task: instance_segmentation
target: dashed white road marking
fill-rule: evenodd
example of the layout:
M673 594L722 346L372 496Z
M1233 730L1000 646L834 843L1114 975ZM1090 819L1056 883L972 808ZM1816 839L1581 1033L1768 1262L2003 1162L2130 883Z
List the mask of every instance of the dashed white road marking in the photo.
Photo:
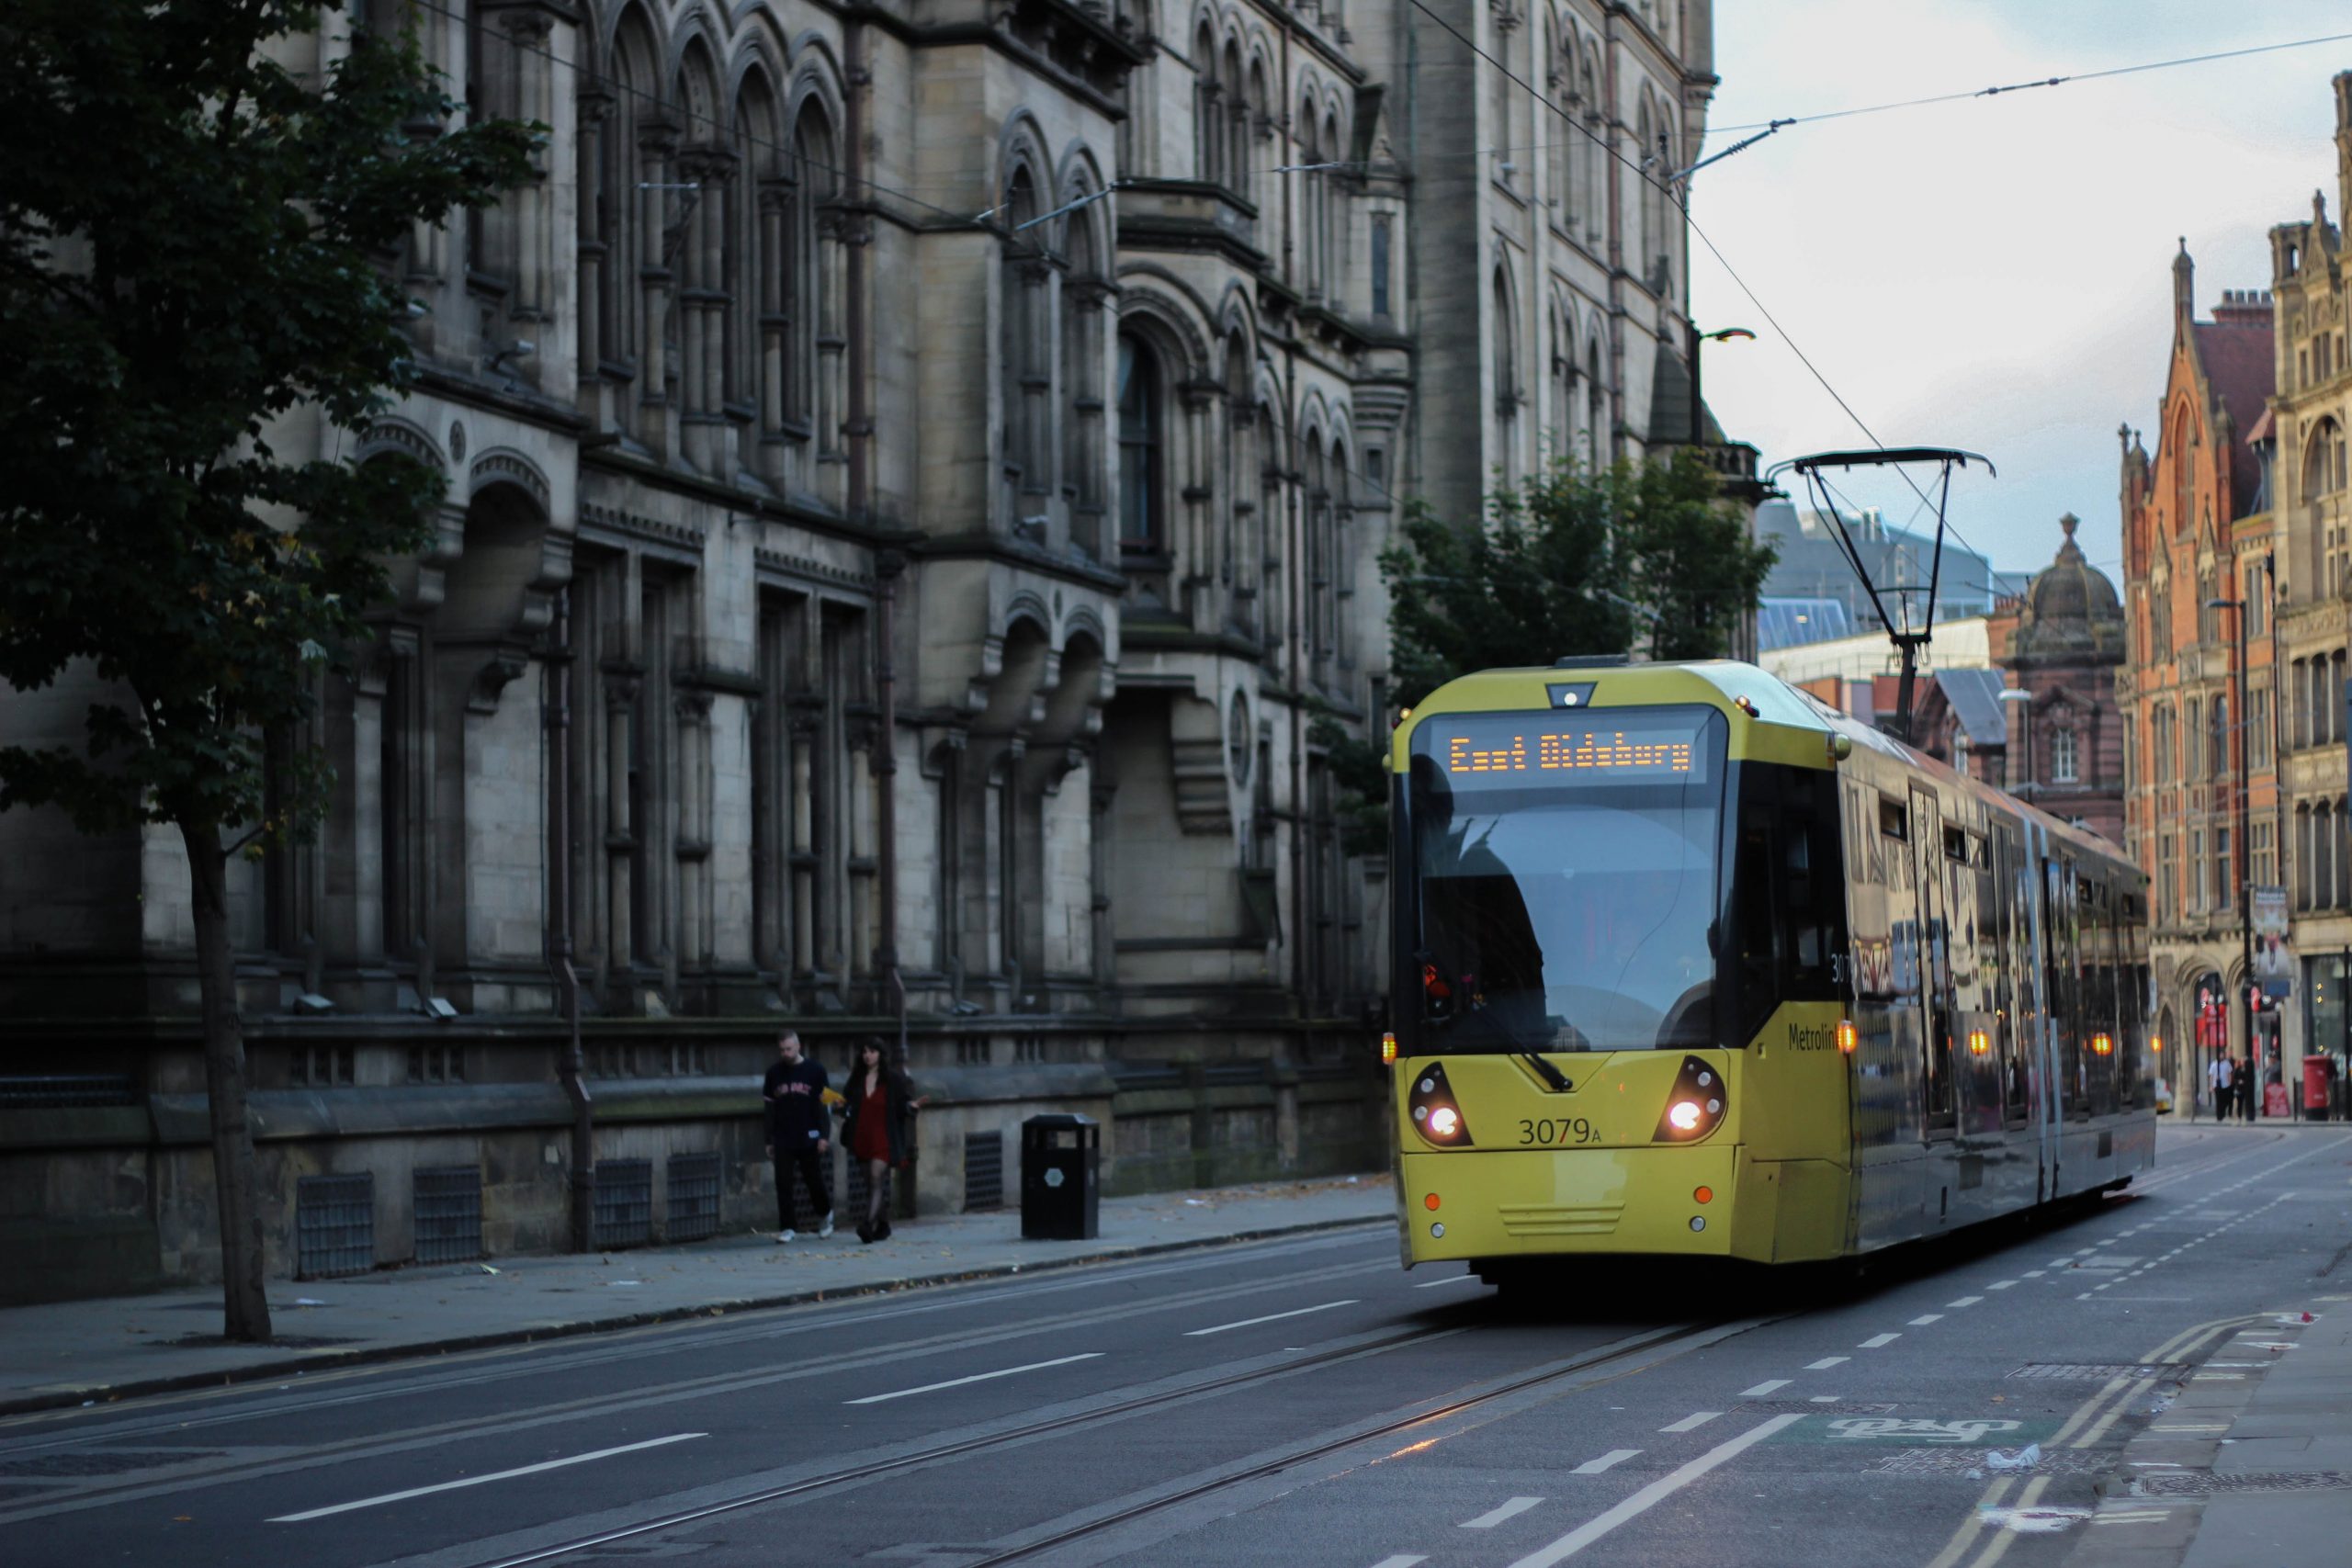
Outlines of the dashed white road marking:
M1845 1356L1831 1356L1822 1358L1807 1364L1806 1370L1815 1371L1826 1370L1847 1362L1851 1359Z
M1885 1332L1860 1342L1858 1348L1876 1348L1883 1347L1903 1337L1899 1332Z
M1469 1283L1483 1283L1476 1275L1464 1274L1423 1282L1414 1285L1414 1289L1429 1289Z
M1723 1413L1718 1411L1699 1411L1658 1429L1664 1433L1679 1433L1691 1430L1720 1416Z
M1620 1449L1611 1450L1571 1470L1571 1474L1595 1474L1602 1472L1625 1461L1638 1455L1643 1450Z
M1374 1564L1372 1568L1412 1568L1427 1560L1425 1554L1394 1554Z
M1909 1326L1925 1326L1942 1320L1944 1314L1930 1313L1907 1321Z
M1461 1523L1459 1528L1476 1529L1490 1529L1542 1503L1544 1499L1538 1496L1515 1496L1486 1513Z
M1948 1308L1958 1309L1979 1303L1984 1299L1979 1295L1968 1295L1947 1303Z
M1989 1291L1998 1291L2005 1290L2014 1287L2018 1281L2015 1280L2005 1280L1991 1283L1985 1288Z
M2027 1270L2020 1278L2027 1279L2036 1279L2044 1277L2047 1271L2042 1269Z
M1348 1299L1238 1321L1187 1332L1184 1337L1204 1337L1239 1328L1292 1318L1358 1303L1357 1299Z
M1761 1422L1647 1485L1603 1513L1511 1564L1510 1568L1552 1568L1685 1486L1804 1417L1788 1413Z
M270 1518L265 1522L299 1522L413 1498L559 1469L615 1456L702 1438L708 1434L691 1431L502 1471L379 1495Z
M870 1404L1013 1375L1030 1371L1055 1367L1102 1357L1103 1352L1089 1352L996 1371L848 1401L843 1403L854 1405Z
M1752 1398L1762 1397L1788 1385L1790 1379L1777 1379L1762 1382L1742 1392L1740 1396L1744 1398Z

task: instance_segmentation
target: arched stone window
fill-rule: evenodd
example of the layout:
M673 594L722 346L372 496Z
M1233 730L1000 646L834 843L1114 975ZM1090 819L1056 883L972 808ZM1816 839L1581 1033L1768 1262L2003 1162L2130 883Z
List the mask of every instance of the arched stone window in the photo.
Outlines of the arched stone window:
M1311 667L1317 680L1324 680L1334 644L1333 607L1335 561L1331 497L1327 451L1319 433L1308 433L1304 468L1306 513L1306 637Z
M1238 42L1228 39L1225 47L1220 79L1224 93L1224 123L1221 130L1226 145L1224 159L1224 183L1237 194L1246 196L1250 183L1250 169L1252 163L1250 132L1252 109Z
M1574 324L1565 306L1555 301L1549 323L1549 425L1546 459L1555 462L1565 460L1571 455L1574 434L1573 385L1575 377Z
M1218 51L1214 35L1205 19L1195 34L1192 59L1194 79L1195 177L1205 183L1217 184L1223 177L1226 145L1222 111L1223 96L1216 75Z
M1576 136L1585 164L1580 212L1583 231L1588 243L1600 241L1605 230L1606 178L1609 130L1607 108L1600 96L1595 62L1596 44L1589 36L1579 52L1578 100L1588 134Z
M1003 455L1008 526L1035 530L1038 518L1048 514L1055 486L1051 396L1056 356L1053 266L1043 246L1044 227L1024 227L1043 212L1037 182L1026 160L1017 161L1007 183L1004 215L1007 230L1002 265L1002 361Z
M1317 243L1321 262L1321 288L1326 299L1335 300L1340 296L1345 270L1344 220L1340 214L1341 184L1338 177L1343 170L1329 169L1319 172L1320 197L1317 210ZM1335 113L1325 112L1321 142L1326 161L1338 161L1346 149Z
M1103 393L1104 329L1113 291L1096 217L1098 204L1072 211L1064 220L1067 275L1063 284L1065 311L1062 325L1063 479L1071 543L1100 558L1106 552L1103 428L1106 412ZM1065 200L1081 200L1095 188L1091 178L1081 177L1066 192Z
M1517 319L1514 295L1507 267L1498 264L1492 274L1490 300L1494 401L1498 448L1506 484L1516 482L1521 472L1519 449L1520 375L1517 354Z
M1117 408L1120 468L1119 490L1119 542L1123 553L1131 556L1160 556L1166 553L1166 525L1162 465L1165 443L1164 390L1158 356L1142 335L1130 332L1118 335Z
M658 347L649 357L642 274L659 265L662 226L666 209L666 157L675 140L669 118L654 96L660 53L642 11L632 6L616 28L610 57L608 91L584 77L580 110L583 139L594 139L584 151L581 253L581 380L594 417L602 429L633 434L639 429L639 404L660 394ZM654 376L645 374L650 356Z
M1599 339L1595 337L1588 340L1585 378L1586 419L1582 435L1582 458L1589 470L1600 467L1609 447L1606 427L1606 406Z

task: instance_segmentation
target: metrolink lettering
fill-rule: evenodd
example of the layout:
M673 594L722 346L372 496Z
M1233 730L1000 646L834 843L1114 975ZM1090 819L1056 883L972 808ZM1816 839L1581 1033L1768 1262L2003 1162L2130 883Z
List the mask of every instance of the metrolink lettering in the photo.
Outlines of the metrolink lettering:
M1823 1051L1834 1049L1836 1042L1834 1025L1804 1025L1792 1022L1788 1025L1788 1044L1790 1049L1796 1051Z
M1621 770L1690 773L1692 764L1692 744L1689 741L1629 742L1622 730L1606 739L1590 732L1574 735L1540 735L1536 738L1534 771L1593 772ZM1482 750L1463 737L1450 740L1447 765L1452 773L1531 771L1526 737L1515 735L1508 744Z

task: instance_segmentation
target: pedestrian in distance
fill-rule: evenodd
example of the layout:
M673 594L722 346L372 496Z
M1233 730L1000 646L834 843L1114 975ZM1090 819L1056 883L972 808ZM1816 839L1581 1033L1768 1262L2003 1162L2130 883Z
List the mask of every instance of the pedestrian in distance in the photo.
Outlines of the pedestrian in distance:
M2256 1120L2257 1109L2256 1099L2259 1085L2248 1057L2242 1056L2237 1059L2234 1074L2242 1120L2251 1122Z
M843 1136L853 1158L864 1163L868 1176L868 1211L856 1230L862 1243L870 1243L888 1237L888 1199L891 1170L904 1167L912 1147L912 1116L928 1100L917 1095L906 1073L888 1064L883 1041L871 1037L860 1041L845 1089Z
M777 1038L778 1061L768 1068L763 1084L766 1149L773 1163L778 1211L778 1244L794 1241L793 1175L797 1172L808 1191L813 1212L820 1215L819 1237L830 1237L835 1225L824 1169L832 1133L826 1098L828 1077L822 1066L806 1055L797 1032L786 1028Z
M2216 1121L2226 1121L2231 1116L2233 1104L2233 1082L2231 1059L2218 1050L2209 1068L2210 1080L2212 1089L2211 1101Z

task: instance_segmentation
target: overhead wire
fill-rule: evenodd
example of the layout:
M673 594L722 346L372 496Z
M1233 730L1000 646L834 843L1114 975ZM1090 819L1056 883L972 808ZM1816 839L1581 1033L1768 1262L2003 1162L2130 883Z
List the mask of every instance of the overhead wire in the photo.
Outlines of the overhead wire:
M1803 125L1989 97L2084 82L2124 76L2350 40L2352 33L2334 34L2096 70L2055 74L2048 77L1968 90L1958 90L1865 106L1775 118L1770 121L1730 124L1712 128L1724 133Z

